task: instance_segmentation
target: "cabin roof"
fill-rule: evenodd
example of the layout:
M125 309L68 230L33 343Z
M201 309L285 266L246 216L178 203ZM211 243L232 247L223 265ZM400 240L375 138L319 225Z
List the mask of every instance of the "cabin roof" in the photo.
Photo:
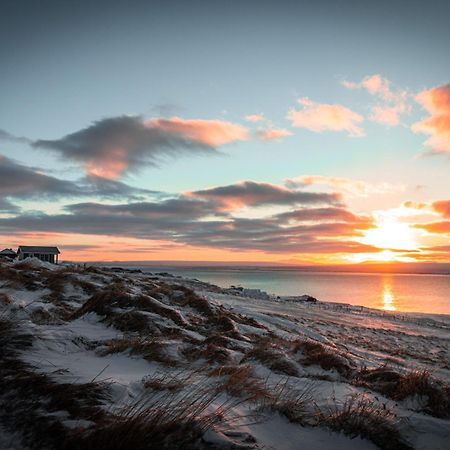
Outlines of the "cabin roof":
M18 251L19 252L20 251L24 253L31 253L50 254L60 254L60 250L56 247L48 246L19 246Z
M16 252L11 249L6 248L0 251L0 255L16 255Z

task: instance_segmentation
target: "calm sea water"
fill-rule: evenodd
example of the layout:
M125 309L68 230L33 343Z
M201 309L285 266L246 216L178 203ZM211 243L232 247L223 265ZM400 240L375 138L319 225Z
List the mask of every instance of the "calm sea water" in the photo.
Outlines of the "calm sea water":
M194 268L169 268L160 269L173 274L209 282L222 287L228 287L232 285L250 288L258 288L272 294L283 295L296 295L309 294L323 301L345 303L387 310L444 314L450 314L450 276L446 275L414 274L372 274L305 272L293 270L254 269ZM143 270L157 272L156 268L142 267Z

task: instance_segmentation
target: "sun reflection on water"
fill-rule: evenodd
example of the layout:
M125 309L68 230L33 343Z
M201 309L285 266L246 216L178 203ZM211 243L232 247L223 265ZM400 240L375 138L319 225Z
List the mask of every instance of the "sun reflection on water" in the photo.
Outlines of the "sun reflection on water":
M389 311L394 311L397 309L394 303L395 301L394 297L392 293L391 287L389 282L384 282L383 289L382 297L383 303L382 309Z

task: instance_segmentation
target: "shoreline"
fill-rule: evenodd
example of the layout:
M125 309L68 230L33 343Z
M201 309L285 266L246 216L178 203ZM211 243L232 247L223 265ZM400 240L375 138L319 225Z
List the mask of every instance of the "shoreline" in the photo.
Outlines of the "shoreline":
M352 308L363 308L368 310L372 310L389 314L402 314L426 316L432 317L437 316L450 317L450 312L442 312L444 313L436 312L410 311L397 310L391 311L366 305L354 304L344 301L324 300L320 298L316 298L319 302L323 303L341 305L346 305ZM164 271L162 272L147 272L146 268L140 268L143 273L154 274L161 274L168 273L175 279L181 279L185 278L194 281L196 280L202 283L208 283L221 289L227 289L232 286L220 286L206 280L202 280L188 276L170 272L170 268L167 268L168 272ZM274 298L278 297L283 298L296 297L300 297L303 295L310 295L306 292L299 295L288 295L277 293L264 291L261 288L260 291ZM260 289L258 288L250 288L246 286L237 285L245 289ZM418 275L422 276L422 274L394 274L397 275ZM195 272L197 268L189 269ZM345 273L345 275L358 275L356 274L351 274ZM439 275L437 274L428 274L425 276L434 275ZM214 269L210 269L211 273L214 273ZM324 274L328 274L328 272L324 272ZM373 276L377 274L369 274ZM370 275L368 274L360 274L363 275Z
M260 263L220 262L214 261L210 262L206 261L119 261L65 261L62 263L73 264L82 264L116 266L129 266L168 269L175 269L210 270L249 270L262 271L266 270L271 271L298 271L308 273L321 273L376 274L433 275L439 275L450 276L450 263L386 263L382 264L372 263L368 263L341 265L301 265ZM420 269L421 266L435 267L434 272L431 268L425 269Z

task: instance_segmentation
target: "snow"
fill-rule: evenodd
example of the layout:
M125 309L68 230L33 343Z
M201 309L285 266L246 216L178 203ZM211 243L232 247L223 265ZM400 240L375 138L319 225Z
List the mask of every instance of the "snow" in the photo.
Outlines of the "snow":
M11 264L13 265L13 266L22 264L26 264L34 268L43 268L49 270L57 270L58 266L55 265L48 262L43 261L35 257L31 257L21 260L17 259L17 258L13 260Z
M366 450L374 450L378 447L366 440L359 438L351 439L344 435L326 430L298 426L294 427L284 418L278 415L274 415L266 422L249 426L247 428L249 433L255 437L258 442L263 442L267 447L279 450L298 450L301 442L301 450L358 450L362 448Z
M400 372L410 369L425 369L446 382L450 381L450 316L382 312L348 305L305 301L300 297L293 299L274 298L252 290L243 289L236 292L208 286L204 283L161 276L157 281L153 275L151 283L175 283L188 286L209 301L212 306L254 321L232 321L239 339L229 339L238 347L227 350L237 364L250 346L251 338L271 336L275 346L276 339L288 340L309 339L321 343L338 353L344 351L357 367L379 367L387 362ZM182 328L166 316L159 316L156 312L141 311L142 316L163 329L180 330L182 338L159 336L154 338L164 343L165 354L176 363L166 365L129 350L108 354L101 351L110 341L130 337L128 333L107 325L103 317L92 311L79 317L55 323L35 323L30 313L39 309L50 311L62 307L76 311L90 296L74 285L67 285L59 301L48 300L49 289L45 287L34 291L23 289L0 289L10 297L12 304L1 306L0 314L12 314L21 318L21 326L33 334L33 346L22 353L21 358L32 365L38 372L50 374L56 382L86 383L93 381L107 383L111 395L106 410L118 409L145 395L144 381L160 373L172 376L189 373L195 368L204 372L214 367L202 357L187 364L182 355L185 344L180 339L201 343L218 331L211 328L208 335L201 326L205 319L192 305L178 303L183 293L175 289L174 302L167 297L155 300L160 306L179 313L185 323ZM353 385L335 370L327 370L315 365L304 367L298 359L292 362L298 370L298 376L288 376L275 372L257 361L251 361L255 375L275 386L287 380L295 390L311 390L318 408L333 403L342 405L350 396L362 394L393 409L398 416L408 420L401 430L405 438L418 450L445 450L450 442L450 424L448 420L437 418L421 412L423 399L412 397L397 403L365 388ZM325 428L299 426L274 411L266 414L260 423L237 422L229 430L218 426L207 431L203 439L211 443L240 445L245 448L333 450L376 449L375 444L359 437L353 439ZM140 295L150 281L147 274L103 270L102 274L74 273L77 278L91 283L100 289L107 289L118 276L131 294ZM20 448L15 434L3 429L0 423L0 448ZM88 427L93 423L61 417L61 421L67 428ZM47 263L29 260L34 270L61 270ZM201 380L213 386L213 379L202 375ZM130 310L115 308L115 314Z

